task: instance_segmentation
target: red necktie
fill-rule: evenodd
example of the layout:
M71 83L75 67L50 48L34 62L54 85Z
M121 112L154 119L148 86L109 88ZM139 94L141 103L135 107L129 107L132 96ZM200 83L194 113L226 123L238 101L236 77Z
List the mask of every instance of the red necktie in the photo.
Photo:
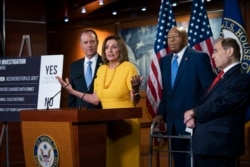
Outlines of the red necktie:
M221 78L221 77L224 73L224 72L222 69L219 74L217 76L213 81L208 90L208 92L211 91L211 90L214 86Z

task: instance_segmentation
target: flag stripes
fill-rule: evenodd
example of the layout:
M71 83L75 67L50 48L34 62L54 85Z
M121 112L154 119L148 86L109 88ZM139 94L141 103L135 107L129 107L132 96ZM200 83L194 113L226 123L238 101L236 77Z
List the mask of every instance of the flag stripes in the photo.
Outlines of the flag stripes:
M160 9L156 36L154 48L154 54L152 57L147 83L147 92L146 105L150 114L153 118L156 115L161 98L162 85L161 80L161 74L160 70L159 63L160 58L166 55L167 55L168 51L167 47L167 36L168 32L172 27L176 26L176 22L174 17L170 0L162 0Z

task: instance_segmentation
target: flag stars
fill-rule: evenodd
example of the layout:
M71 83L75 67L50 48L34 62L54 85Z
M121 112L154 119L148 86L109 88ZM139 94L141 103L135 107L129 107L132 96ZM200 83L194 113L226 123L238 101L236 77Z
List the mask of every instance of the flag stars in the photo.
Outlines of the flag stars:
M152 112L156 112L158 108L160 97L158 94L157 90L161 89L161 79L160 71L157 71L159 70L153 72L154 67L158 65L159 61L159 56L163 57L168 51L166 50L167 44L167 34L170 28L171 28L177 25L176 24L171 6L170 0L162 0L161 3L161 9L160 7L161 12L159 16L158 25L160 24L160 27L157 27L157 33L155 41L155 46L154 48L155 56L152 57L151 65L150 66L149 81L155 81L153 82L158 84L153 84L153 87L152 87L148 85L147 90L149 90L149 92L155 92L156 96L156 98L152 98L148 99L150 102L151 107L152 105ZM165 21L164 23L162 20L163 18Z
M157 52L162 49L165 49L167 45L166 41L167 37L167 34L170 28L174 26L172 25L176 26L176 23L173 14L173 10L171 9L170 2L168 2L162 1L162 3L160 9L158 21L157 33L155 41L155 51ZM141 47L141 45L136 46L139 47Z
M206 11L205 10L204 2L200 0L193 0L193 3L189 26L188 34L189 38L189 43L190 47L192 47L209 38L213 35L212 34L209 24L209 22Z

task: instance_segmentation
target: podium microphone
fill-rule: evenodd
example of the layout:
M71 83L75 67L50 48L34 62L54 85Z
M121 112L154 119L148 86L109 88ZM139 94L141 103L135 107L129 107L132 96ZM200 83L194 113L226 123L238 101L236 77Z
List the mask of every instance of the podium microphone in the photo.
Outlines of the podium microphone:
M49 105L52 100L59 94L61 93L62 89L58 91L54 96L50 97L46 104L46 109L49 110ZM64 88L68 87L72 82L81 78L82 78L83 74L81 74L72 80L67 84L62 88Z

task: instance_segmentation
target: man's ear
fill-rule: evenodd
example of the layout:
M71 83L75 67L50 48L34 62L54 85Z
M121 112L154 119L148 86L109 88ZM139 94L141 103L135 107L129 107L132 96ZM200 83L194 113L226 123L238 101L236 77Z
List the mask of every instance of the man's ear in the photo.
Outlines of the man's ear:
M233 55L234 51L233 47L229 47L227 50L228 55L231 56Z

